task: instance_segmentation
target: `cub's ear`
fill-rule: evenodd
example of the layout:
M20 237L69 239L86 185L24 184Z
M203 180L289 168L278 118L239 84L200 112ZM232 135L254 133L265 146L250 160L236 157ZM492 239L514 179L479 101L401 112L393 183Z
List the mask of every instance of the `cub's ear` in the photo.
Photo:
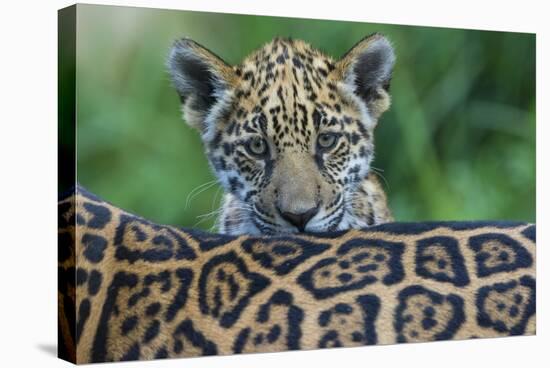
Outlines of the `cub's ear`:
M233 69L220 58L205 48L190 39L185 38L174 42L168 57L167 64L172 81L180 97L185 121L191 126L196 128L205 133L209 130L207 119L214 106L224 98L225 92L231 88L236 78Z
M395 61L395 54L392 46L387 38L380 34L373 34L360 41L354 46L337 62L335 70L338 77L343 81L347 88L367 106L368 112L373 119L377 120L383 112L389 108L391 100L388 92L393 68Z

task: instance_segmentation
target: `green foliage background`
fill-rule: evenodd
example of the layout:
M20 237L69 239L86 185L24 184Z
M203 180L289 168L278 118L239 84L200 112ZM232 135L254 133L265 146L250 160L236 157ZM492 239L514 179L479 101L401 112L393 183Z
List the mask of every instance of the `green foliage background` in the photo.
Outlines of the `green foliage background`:
M393 106L382 118L376 131L377 153L374 166L383 170L391 208L399 221L491 219L535 221L535 35L333 21L174 11L136 8L77 5L77 176L81 184L112 203L158 222L210 229L215 217L199 217L217 208L221 194L216 184L191 199L188 195L197 187L214 179L202 151L199 135L181 120L179 101L166 73L165 60L172 41L186 35L212 50L230 63L237 63L245 56L277 35L303 39L337 58L364 36L374 32L382 32L392 40L398 56L391 87Z

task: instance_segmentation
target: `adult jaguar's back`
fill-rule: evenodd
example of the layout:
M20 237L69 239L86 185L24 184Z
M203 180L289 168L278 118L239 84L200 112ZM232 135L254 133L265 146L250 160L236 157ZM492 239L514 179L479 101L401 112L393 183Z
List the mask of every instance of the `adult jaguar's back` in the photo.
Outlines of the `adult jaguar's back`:
M79 363L318 348L530 334L535 333L535 226L521 223L394 223L320 236L296 235L261 237L219 235L155 224L114 207L79 188L76 194L59 202L59 356Z

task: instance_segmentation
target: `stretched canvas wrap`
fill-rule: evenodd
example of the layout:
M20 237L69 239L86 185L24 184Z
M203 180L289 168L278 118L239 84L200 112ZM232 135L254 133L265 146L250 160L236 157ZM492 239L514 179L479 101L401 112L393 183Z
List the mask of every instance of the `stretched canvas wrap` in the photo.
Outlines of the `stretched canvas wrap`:
M76 5L59 11L59 166L58 331L59 357L75 363L86 363L285 351L536 334L535 122L535 34L526 34L291 18L88 5Z

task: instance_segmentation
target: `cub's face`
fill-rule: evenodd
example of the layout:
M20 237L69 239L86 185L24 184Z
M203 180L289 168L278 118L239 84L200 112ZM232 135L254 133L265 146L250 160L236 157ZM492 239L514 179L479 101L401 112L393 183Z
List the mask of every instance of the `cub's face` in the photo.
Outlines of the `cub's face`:
M379 35L373 35L361 41L336 62L302 41L276 39L251 55L241 65L232 67L204 48L186 38L174 44L168 62L173 81L182 100L185 121L200 130L210 163L227 193L224 211L230 220L222 226L226 232L232 233L232 226L248 232L269 234L302 231L315 232L339 229L351 212L357 188L368 174L373 156L373 130L381 113L389 107L390 99L387 91L395 57L389 41Z

